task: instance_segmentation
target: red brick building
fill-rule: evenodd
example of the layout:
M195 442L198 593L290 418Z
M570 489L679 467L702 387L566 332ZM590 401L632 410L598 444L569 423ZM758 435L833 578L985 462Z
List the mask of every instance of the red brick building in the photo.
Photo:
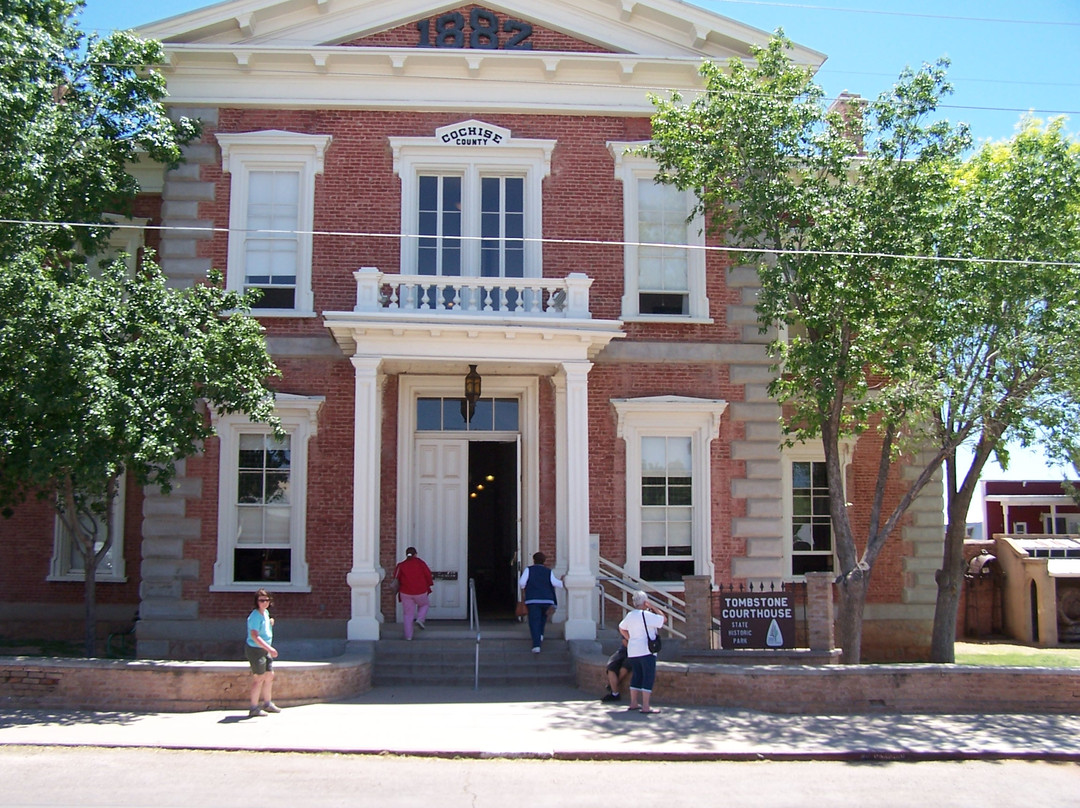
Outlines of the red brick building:
M139 609L138 653L149 658L225 653L255 588L270 587L294 637L372 640L398 615L382 579L412 544L437 574L431 620L465 618L468 578L476 580L482 614L507 614L513 603L517 570L538 549L548 554L569 590L559 610L567 639L592 639L597 626L597 563L600 556L660 588L682 590L682 575L706 575L717 583L786 581L835 566L820 447L781 450L777 406L766 393L771 368L754 310L757 275L705 244L687 195L654 182L655 166L633 151L650 137L651 93L696 92L700 61L747 57L769 34L676 0L525 0L457 7L404 0L235 0L147 26L139 33L166 42L170 102L176 113L201 117L206 129L183 166L160 179L145 176L141 215L164 230L145 236L177 286L200 281L212 266L225 269L229 287L263 290L258 316L283 375L276 385L287 441L240 417L214 417L219 437L185 465L172 495L129 489L123 502L125 536L98 592L110 618ZM925 494L876 565L863 643L868 657L919 658L927 648L943 529L939 489ZM1 525L16 562L1 572L0 612L12 627L43 618L78 622L79 576L46 508L26 508ZM858 520L875 472L871 454L857 444L849 451L849 497ZM462 393L471 368L481 378L478 398L467 405ZM795 59L816 67L825 57L796 46Z

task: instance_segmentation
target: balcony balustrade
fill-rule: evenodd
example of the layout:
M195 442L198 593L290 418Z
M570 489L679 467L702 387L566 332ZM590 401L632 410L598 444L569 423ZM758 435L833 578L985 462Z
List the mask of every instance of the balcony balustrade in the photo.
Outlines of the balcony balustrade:
M356 313L384 313L477 318L536 318L591 319L589 307L589 289L593 280L582 273L572 273L564 278L509 278L386 274L376 268L364 267L354 273L357 285Z

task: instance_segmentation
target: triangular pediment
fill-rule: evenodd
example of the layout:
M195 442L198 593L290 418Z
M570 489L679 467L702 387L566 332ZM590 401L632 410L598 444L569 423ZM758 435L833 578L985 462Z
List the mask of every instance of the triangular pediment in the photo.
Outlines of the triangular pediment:
M750 44L766 44L770 34L679 0L503 0L497 3L434 3L429 0L231 0L141 27L138 34L176 45L207 45L297 49L342 46L366 48L385 47L401 48L426 47L434 48L441 24L444 48L468 50L474 44L485 50L491 49L493 37L472 29L486 29L497 23L498 50L505 50L512 41L520 49L535 52L592 52L666 58L724 59L748 56ZM824 60L820 53L797 47L795 60L815 65ZM462 36L457 36L456 14L462 21Z

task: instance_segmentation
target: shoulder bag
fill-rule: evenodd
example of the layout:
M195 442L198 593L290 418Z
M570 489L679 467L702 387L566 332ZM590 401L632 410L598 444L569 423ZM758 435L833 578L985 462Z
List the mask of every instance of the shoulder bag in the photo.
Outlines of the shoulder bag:
M641 614L646 634L649 653L657 654L661 651L662 645L662 640L658 631L655 637L650 637L647 623L644 616L644 610Z

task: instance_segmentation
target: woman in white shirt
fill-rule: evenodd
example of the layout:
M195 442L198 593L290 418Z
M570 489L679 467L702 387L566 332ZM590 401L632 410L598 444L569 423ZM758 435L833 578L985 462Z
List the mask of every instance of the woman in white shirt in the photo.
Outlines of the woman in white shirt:
M637 710L640 698L640 711L645 714L660 712L650 707L651 693L655 679L657 656L648 649L648 640L655 637L664 623L665 617L653 607L644 591L638 591L631 597L635 609L627 614L619 625L619 630L627 643L627 655L632 667L629 710Z

